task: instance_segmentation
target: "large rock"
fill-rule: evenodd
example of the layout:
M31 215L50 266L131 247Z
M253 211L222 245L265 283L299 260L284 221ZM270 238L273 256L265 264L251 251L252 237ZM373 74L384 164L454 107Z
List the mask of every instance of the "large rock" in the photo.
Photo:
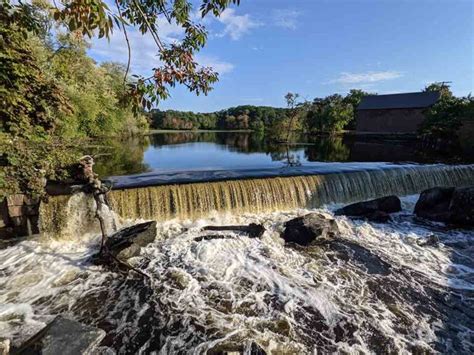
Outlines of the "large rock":
M105 244L105 246L110 253L119 259L123 261L140 254L141 247L143 247L154 241L157 232L156 225L156 221L150 221L125 228L117 232L108 238Z
M470 226L474 226L474 186L469 187L459 188L455 189L450 202L449 209L451 214L449 222L455 224Z
M443 222L454 225L469 226L474 226L474 186L469 187L462 187L458 188L452 187L437 187L423 191L420 195L419 199L416 204L414 212L417 216L434 221Z
M338 227L334 219L328 218L321 214L317 213L311 213L304 216L293 219L285 223L285 229L282 235L282 237L285 241L305 246L309 245L317 239L326 239L334 236L339 233Z
M104 330L82 324L76 321L60 316L58 316L45 328L35 335L22 346L17 353L28 354L57 355L65 355L88 354L93 353L93 349L99 344L106 334Z
M422 192L415 206L414 212L417 216L435 221L448 222L451 217L451 213L449 210L450 203L455 189L454 187L435 187Z
M376 199L362 202L355 203L344 207L340 209L335 212L336 215L345 215L349 216L356 217L366 218L375 222L386 222L390 220L389 214L401 211L401 203L400 199L396 196L388 196Z

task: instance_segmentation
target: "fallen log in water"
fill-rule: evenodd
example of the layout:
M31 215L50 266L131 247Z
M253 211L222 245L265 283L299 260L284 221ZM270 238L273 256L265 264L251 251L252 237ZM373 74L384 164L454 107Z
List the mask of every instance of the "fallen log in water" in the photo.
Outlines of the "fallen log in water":
M247 233L249 238L261 238L265 231L265 228L259 224L252 223L246 226L244 225L218 226L207 226L202 228L202 231L218 231L216 232L224 231L229 231ZM218 239L226 239L233 238L233 235L212 234L206 235L194 238L195 241L211 240Z

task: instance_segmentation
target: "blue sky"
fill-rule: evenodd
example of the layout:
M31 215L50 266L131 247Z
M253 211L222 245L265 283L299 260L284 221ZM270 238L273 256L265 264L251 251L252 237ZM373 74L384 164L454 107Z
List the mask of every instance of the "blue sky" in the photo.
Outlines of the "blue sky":
M172 97L158 106L162 109L174 109L207 112L244 104L278 106L284 106L283 96L290 91L299 93L308 100L334 93L345 93L352 88L360 88L370 92L387 93L418 91L427 83L435 81L452 81L452 88L456 95L466 95L474 91L474 21L473 0L241 0L241 5L225 11L221 18L210 18L203 21L210 33L208 44L197 56L201 64L214 66L221 74L220 79L208 96L197 97L181 87L171 91ZM151 39L132 31L132 68L134 72L146 75L157 65L156 50ZM126 46L120 33L115 33L109 44L106 40L94 40L90 53L98 61L112 60L122 62L126 60ZM179 39L182 31L176 26L162 22L161 37L170 42Z

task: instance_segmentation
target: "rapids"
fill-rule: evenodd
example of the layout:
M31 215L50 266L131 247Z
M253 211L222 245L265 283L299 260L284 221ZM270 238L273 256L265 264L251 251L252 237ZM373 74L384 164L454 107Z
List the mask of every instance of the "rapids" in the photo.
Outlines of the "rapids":
M0 336L14 338L14 346L42 327L56 314L63 313L85 323L97 326L108 332L100 347L103 353L213 354L223 350L239 350L249 353L252 341L271 354L354 353L474 353L474 231L448 230L442 225L417 221L411 213L417 196L403 197L403 211L394 215L394 220L386 225L354 220L341 216L334 217L341 231L340 239L328 245L305 248L285 246L279 235L285 221L315 210L331 216L339 205L331 204L314 209L290 209L286 211L246 213L212 213L201 219L173 219L160 223L156 241L143 249L143 255L132 261L151 277L149 281L133 275L123 276L89 264L87 259L97 248L100 238L96 233L83 234L79 240L53 239L28 240L0 250ZM204 225L248 224L252 222L263 224L267 230L261 239L252 239L236 234L234 239L194 241ZM439 244L424 244L432 233L438 237ZM127 220L124 225L132 224L137 220ZM79 214L75 222L84 217Z

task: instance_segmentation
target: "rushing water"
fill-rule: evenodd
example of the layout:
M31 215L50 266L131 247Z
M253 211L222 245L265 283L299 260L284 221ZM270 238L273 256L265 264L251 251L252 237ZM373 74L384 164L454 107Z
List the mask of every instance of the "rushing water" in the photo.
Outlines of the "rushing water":
M101 344L104 351L107 347L118 353L217 353L223 350L250 350L252 341L271 354L330 353L473 353L474 239L473 231L445 229L442 225L428 224L415 220L411 213L416 196L403 198L404 209L389 224L376 224L335 217L341 233L337 240L325 245L301 248L285 245L279 236L285 221L310 211L305 209L268 213L220 214L197 220L171 220L160 224L156 240L133 262L151 277L149 281L133 275L123 276L89 264L87 259L96 249L99 236L91 234L74 241L60 240L27 241L0 251L0 335L15 338L15 344L44 325L55 314L62 313L106 330L108 335ZM247 224L252 222L262 223L267 230L261 239L252 239L236 234L230 239L195 241L203 225ZM433 232L439 239L439 244L423 244ZM336 204L316 210L330 216Z
M362 170L355 166L349 169L345 166L340 166L318 173L312 170L306 171L307 175L278 177L269 177L275 170L255 172L264 176L259 178L243 179L241 175L236 175L240 179L209 182L189 182L196 178L193 174L178 174L138 177L138 187L112 190L108 197L115 213L124 218L135 219L143 218L164 221L172 218L193 219L204 217L214 211L238 213L247 212L259 213L269 211L287 210L297 208L314 208L330 203L351 202L390 194L403 195L418 193L425 189L437 186L462 186L471 184L474 179L474 165L447 166L443 165L389 165L383 164ZM48 234L74 237L97 226L94 216L93 199L77 196L56 196L41 206L41 229ZM219 178L235 174L223 171L211 176L204 175L205 179ZM146 186L152 183L167 183L166 185ZM135 179L127 178L126 182L132 179L132 187L136 184ZM176 184L177 179L181 179L185 184ZM88 205L87 209L78 207ZM288 170L289 175L294 170Z

